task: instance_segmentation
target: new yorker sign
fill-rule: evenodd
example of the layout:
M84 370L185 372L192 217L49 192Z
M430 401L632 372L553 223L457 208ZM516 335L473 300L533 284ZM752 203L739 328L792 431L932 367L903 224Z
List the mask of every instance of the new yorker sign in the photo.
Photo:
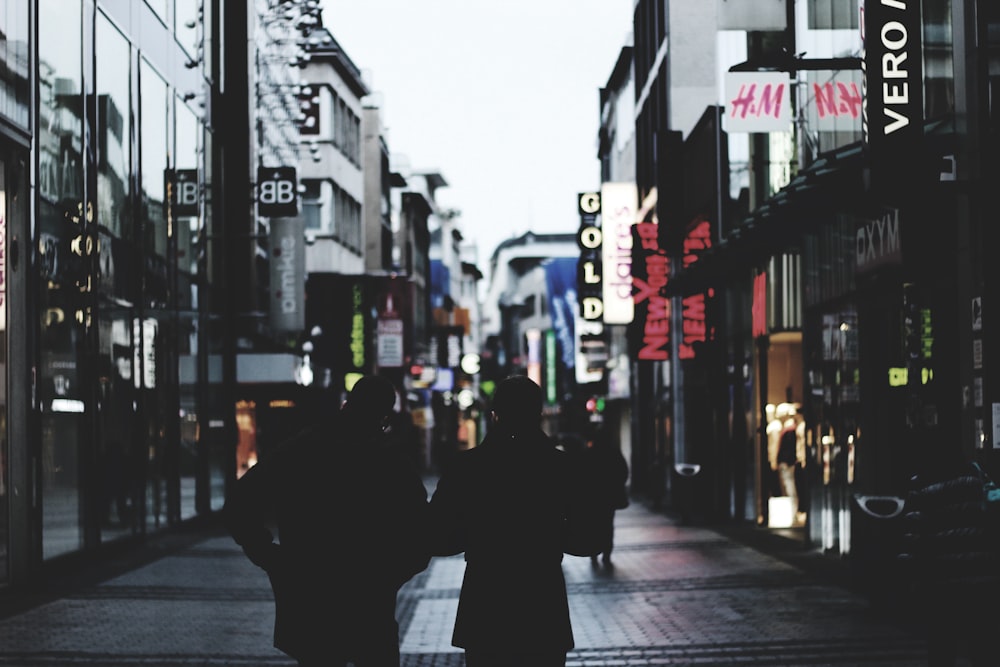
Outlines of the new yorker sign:
M860 6L860 24L862 47L862 135L871 168L872 183L878 189L892 194L910 183L916 175L914 167L919 161L923 130L922 59L920 8L920 0L862 0Z

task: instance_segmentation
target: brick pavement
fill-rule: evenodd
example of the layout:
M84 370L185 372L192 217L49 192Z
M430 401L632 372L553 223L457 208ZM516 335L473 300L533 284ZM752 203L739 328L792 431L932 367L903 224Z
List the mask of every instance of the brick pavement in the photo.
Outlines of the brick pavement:
M570 667L617 665L781 666L786 667L917 667L923 664L921 640L854 591L713 530L676 524L665 516L635 503L618 515L613 571L593 567L587 558L567 557L564 563L577 647L568 658ZM88 582L61 595L0 617L0 667L100 666L104 667L287 666L295 664L271 646L273 604L266 576L249 563L228 537L215 530L194 542L106 580ZM449 644L464 566L461 556L436 559L402 589L398 603L404 667L448 667L465 665L460 651Z

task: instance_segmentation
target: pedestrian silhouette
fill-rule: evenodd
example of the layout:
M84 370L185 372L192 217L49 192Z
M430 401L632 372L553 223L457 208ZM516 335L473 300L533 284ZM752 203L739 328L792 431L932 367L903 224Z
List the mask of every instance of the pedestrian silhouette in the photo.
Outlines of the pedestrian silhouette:
M592 546L575 543L574 527L592 525L580 517L582 488L573 474L569 456L541 429L542 390L534 381L524 376L511 376L498 383L493 400L490 428L479 446L458 453L442 475L430 500L433 554L439 555L465 554L466 567L452 639L453 645L464 649L467 666L544 667L565 665L567 651L574 646L566 586L561 564L564 553L592 555Z
M955 667L964 654L973 667L994 667L1000 663L994 645L995 629L1000 622L1000 524L986 502L984 491L985 474L982 469L964 460L954 443L936 441L925 435L917 435L914 449L915 474L911 477L902 519L900 564L908 577L918 622L927 639L929 667Z
M599 555L604 566L609 571L612 567L611 556L614 545L614 527L616 510L628 508L629 500L626 485L629 474L629 468L617 442L606 429L600 428L595 434L593 438L587 441L581 453L581 464L586 493L586 502L592 504L590 514L595 522L595 538L598 542L599 553L591 556L592 564L597 565Z
M396 398L391 382L373 375L358 379L339 411L332 410L260 460L236 482L223 510L226 527L251 561L268 572L275 599L274 645L304 666L339 667L352 662L356 667L399 666L399 630L395 615L398 589L426 566L430 558L422 548L428 497L418 470L382 433Z

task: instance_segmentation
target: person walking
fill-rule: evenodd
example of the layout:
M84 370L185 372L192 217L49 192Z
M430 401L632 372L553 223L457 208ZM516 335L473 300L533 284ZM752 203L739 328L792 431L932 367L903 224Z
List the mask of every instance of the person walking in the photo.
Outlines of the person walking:
M238 479L223 509L224 524L248 558L268 573L275 599L274 646L307 667L342 667L352 662L356 667L387 667L400 664L399 629L395 616L398 588L427 566L430 558L423 546L428 495L416 467L386 440L383 430L394 407L395 391L388 379L366 375L356 382L339 411L321 410L312 424L267 455Z
M592 565L597 565L599 556L604 567L608 570L613 568L611 557L614 545L614 529L616 510L628 508L629 500L626 486L629 474L628 465L616 441L602 428L597 431L581 453L584 478L589 502L593 503L592 515L596 523L594 528L599 545L600 552L591 556Z
M587 555L594 553L588 545L573 543L573 528L593 525L580 516L582 487L574 477L569 457L541 428L542 389L527 376L510 376L497 385L492 405L491 426L479 446L459 452L441 475L430 501L432 554L442 556L465 553L466 567L452 639L453 645L464 649L467 667L562 667L574 643L562 562L564 553Z

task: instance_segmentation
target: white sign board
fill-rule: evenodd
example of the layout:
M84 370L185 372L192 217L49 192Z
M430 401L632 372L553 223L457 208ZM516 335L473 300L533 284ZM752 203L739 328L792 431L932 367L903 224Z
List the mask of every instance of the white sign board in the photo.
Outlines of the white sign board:
M727 132L760 133L792 131L793 111L791 101L791 90L789 74L780 72L726 72L725 77L725 111L722 124Z

